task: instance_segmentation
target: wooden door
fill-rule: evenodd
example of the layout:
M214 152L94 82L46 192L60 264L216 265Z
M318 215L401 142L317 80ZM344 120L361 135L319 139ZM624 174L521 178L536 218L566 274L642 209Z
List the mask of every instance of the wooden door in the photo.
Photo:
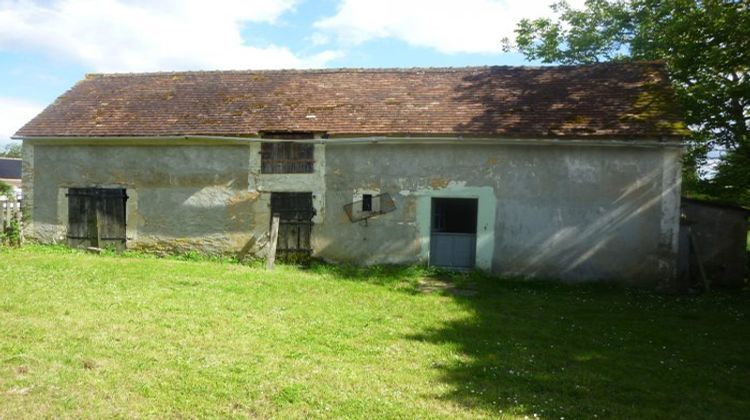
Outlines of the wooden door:
M311 251L311 235L313 223L312 219L315 214L312 202L312 192L273 192L271 196L271 214L280 218L279 225L277 252L282 255L287 254L302 254L309 255Z
M112 247L119 250L125 249L126 239L126 207L127 195L125 189L111 188L70 188L67 195L68 199L68 232L67 236L69 245L75 247L83 247L92 246L101 248Z

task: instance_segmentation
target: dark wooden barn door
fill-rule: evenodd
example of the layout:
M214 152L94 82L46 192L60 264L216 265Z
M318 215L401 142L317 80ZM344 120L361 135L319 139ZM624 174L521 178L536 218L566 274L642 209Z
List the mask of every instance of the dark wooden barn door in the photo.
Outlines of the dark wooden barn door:
M312 219L315 213L312 203L312 193L308 192L298 193L275 192L271 193L271 209L272 215L280 217L278 237L277 253L288 256L295 254L309 255L311 251L311 234L313 223Z
M68 199L68 244L75 247L88 246L103 247L113 247L119 250L124 249L126 241L126 207L127 195L125 189L109 188L70 188L67 195Z

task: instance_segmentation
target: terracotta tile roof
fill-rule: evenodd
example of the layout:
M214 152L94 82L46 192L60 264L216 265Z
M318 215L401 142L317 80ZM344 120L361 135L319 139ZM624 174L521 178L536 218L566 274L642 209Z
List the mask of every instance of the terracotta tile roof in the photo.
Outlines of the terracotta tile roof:
M551 67L506 67L241 71L225 71L88 75L20 130L16 136L134 136L201 135L250 136L263 131L303 131L326 132L331 136L354 135L443 135L529 137L597 137L642 138L677 137L685 134L662 64L650 62Z

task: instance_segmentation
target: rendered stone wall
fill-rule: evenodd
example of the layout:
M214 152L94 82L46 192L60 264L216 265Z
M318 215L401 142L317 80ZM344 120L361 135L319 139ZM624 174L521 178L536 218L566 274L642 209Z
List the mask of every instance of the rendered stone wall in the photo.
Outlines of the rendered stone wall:
M214 253L243 249L253 237L254 214L260 212L259 193L248 191L249 150L247 146L92 146L81 145L49 146L35 145L33 149L33 190L28 192L33 222L27 235L43 242L65 242L67 219L67 189L71 187L102 187L125 188L129 197L127 204L127 232L129 248L179 250L199 249Z
M263 256L267 246L271 192L312 191L315 214L312 241L315 257L359 264L428 262L432 197L478 198L476 267L502 275L569 280L620 280L640 284L658 284L674 278L679 223L680 148L575 145L383 144L316 144L315 151L316 166L313 174L268 175L260 173L259 143L199 145L24 145L24 187L30 220L25 234L42 242L64 242L67 222L67 187L125 187L130 198L127 205L128 247ZM390 193L396 203L396 211L352 224L342 207L366 194Z
M455 145L329 145L327 149L326 200L326 217L318 233L316 253L326 259L368 263L408 263L428 261L429 255L430 205L432 197L478 198L479 220L477 243L477 267L503 275L570 280L620 280L641 284L656 284L670 281L675 275L679 213L680 175L680 149L577 146ZM388 192L395 198L397 210L365 221L352 224L341 209L363 189Z

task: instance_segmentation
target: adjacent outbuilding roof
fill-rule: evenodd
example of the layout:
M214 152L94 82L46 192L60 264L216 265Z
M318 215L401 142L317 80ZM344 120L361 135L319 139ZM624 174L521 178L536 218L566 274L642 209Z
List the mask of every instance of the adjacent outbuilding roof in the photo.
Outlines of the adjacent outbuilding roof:
M554 67L502 67L248 71L224 71L88 75L15 134L19 137L63 137L168 136L195 135L254 136L267 131L294 131L327 133L331 136L392 135L607 138L632 139L675 139L686 134L662 63L638 62Z
M4 158L0 157L0 179L4 179L11 180L13 179L20 180L22 176L22 163L21 159L13 158Z

